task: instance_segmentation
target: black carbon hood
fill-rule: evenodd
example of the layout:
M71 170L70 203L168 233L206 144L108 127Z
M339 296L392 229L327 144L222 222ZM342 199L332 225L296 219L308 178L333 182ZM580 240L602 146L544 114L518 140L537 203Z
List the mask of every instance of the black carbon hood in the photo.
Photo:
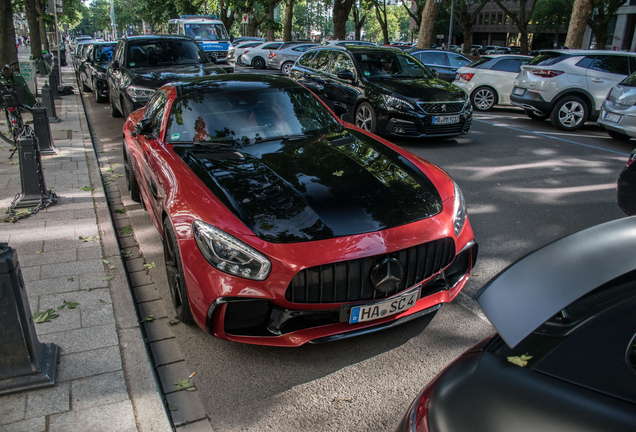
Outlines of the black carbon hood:
M442 210L441 198L430 180L408 160L393 150L355 131L292 140L280 140L253 144L234 149L218 148L201 145L177 146L174 150L220 200L252 231L261 239L275 243L288 243L320 240L371 232L403 225L436 215Z

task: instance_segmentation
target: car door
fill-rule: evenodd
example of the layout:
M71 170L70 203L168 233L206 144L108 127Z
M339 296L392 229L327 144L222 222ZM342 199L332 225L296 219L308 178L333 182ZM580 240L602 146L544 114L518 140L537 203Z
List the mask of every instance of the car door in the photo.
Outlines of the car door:
M138 154L133 155L137 160L133 166L138 166L142 176L138 176L139 184L146 198L147 209L151 218L157 227L161 227L161 214L164 197L163 188L165 183L164 178L160 174L162 171L162 162L158 159L156 149L160 144L159 140L162 121L164 116L167 97L166 92L160 91L155 94L148 103L144 111L144 119L150 119L153 124L152 134L148 135L137 135L138 149Z
M109 88L109 96L112 102L121 110L121 106L119 106L121 87L121 83L124 75L122 69L125 65L124 60L124 53L126 44L124 40L120 40L118 43L115 54L113 57L113 61L109 64L107 72L107 80Z
M358 73L350 56L346 51L334 52L324 72L325 82L323 92L330 108L340 117L347 121L352 122L355 108L360 92L356 84L356 78ZM343 79L338 77L338 72L347 71L352 72L353 80Z
M333 108L333 102L330 101L324 90L326 81L324 76L324 72L330 63L330 59L333 51L328 49L324 49L317 52L311 63L311 68L307 68L302 75L302 84L306 87L320 98L331 108Z
M621 81L629 75L629 65L628 56L616 54L611 54L607 55L598 55L586 72L586 79L588 88L595 100L596 105L591 111L599 110L605 98L610 90Z
M513 59L503 58L493 64L489 70L478 69L478 76L480 76L479 72L483 73L481 82L479 83L489 85L497 91L498 95L498 104L510 104L510 94L514 88L513 84L514 80L519 73L522 60L520 59Z

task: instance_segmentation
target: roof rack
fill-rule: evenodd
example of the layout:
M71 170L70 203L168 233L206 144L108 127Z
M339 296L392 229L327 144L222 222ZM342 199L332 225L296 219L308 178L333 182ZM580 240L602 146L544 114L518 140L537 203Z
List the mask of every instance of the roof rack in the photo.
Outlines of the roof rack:
M217 16L213 15L182 15L178 18L183 19L191 19L202 18L213 19L217 19Z

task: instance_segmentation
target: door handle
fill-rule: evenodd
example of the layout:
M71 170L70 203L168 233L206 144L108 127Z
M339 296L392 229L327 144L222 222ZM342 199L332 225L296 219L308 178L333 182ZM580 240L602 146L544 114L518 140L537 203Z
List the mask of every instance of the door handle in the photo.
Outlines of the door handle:
M597 83L601 83L605 81L599 78L594 78L590 81Z

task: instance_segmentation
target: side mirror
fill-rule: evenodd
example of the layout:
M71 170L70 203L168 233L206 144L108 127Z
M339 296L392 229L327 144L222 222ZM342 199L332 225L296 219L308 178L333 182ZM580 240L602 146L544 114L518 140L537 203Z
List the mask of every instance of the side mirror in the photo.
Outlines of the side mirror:
M337 77L340 79L352 81L354 80L354 76L352 72L349 70L341 70L337 72Z
M151 120L153 119L146 118L144 118L135 124L134 130L135 134L140 135L150 135L153 133L152 131L154 124L155 123Z

